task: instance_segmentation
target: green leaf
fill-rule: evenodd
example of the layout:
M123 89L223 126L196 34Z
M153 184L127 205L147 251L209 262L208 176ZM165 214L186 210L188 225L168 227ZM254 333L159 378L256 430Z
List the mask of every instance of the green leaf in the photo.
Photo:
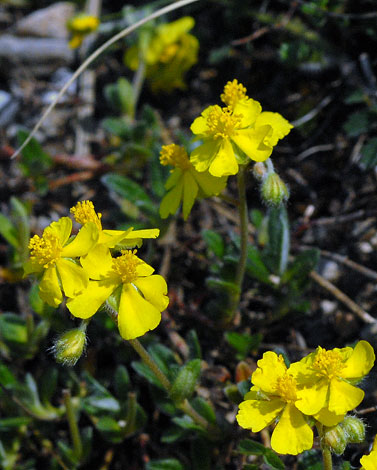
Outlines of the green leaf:
M285 469L285 465L276 453L270 449L265 449L264 455L264 459L266 463L267 463L274 469L280 470L284 470Z
M246 270L247 274L260 281L267 284L271 284L269 277L270 273L263 261L261 254L257 248L250 245L247 251L247 259Z
M242 334L235 332L225 332L225 337L228 343L238 352L237 359L244 359L252 349L258 349L260 343L262 339L262 335L260 334L250 335L246 334Z
M15 227L10 219L4 215L0 213L0 234L13 248L17 249L19 244L18 236L17 231Z
M189 348L189 357L190 359L194 359L196 358L201 359L202 357L200 342L197 334L195 330L189 330L189 331L186 336L186 341Z
M140 209L145 211L150 214L155 215L157 211L157 207L139 184L124 176L112 173L109 173L101 178L102 183L110 190L113 191L130 202L136 205Z
M249 439L245 439L241 441L240 442L237 449L241 454L248 455L264 455L266 450L266 448L261 444L255 441Z
M368 110L363 110L361 111L355 112L350 115L347 120L343 127L345 131L349 137L358 137L360 134L368 132L370 127L370 119Z
M220 234L212 230L205 230L202 232L202 236L207 245L209 250L213 252L217 257L221 259L224 255L225 251L225 246L224 241Z
M238 293L239 289L239 288L234 282L226 281L222 279L214 278L207 278L206 280L206 284L211 288L222 290L226 291L232 294L233 293Z
M25 320L18 315L11 313L5 313L0 316L0 338L7 343L11 344L20 345L25 345L28 341L28 337L27 328Z
M174 459L163 459L161 460L155 460L151 461L146 464L146 470L184 470L184 467L178 460Z
M117 89L120 105L121 110L123 114L129 114L131 117L134 113L134 91L131 83L126 79L126 78L122 77L117 80Z
M187 431L179 426L172 426L165 431L164 431L161 438L161 442L166 443L173 443L184 438L187 434Z
M155 343L148 347L148 351L156 362L160 368L167 376L172 378L176 376L175 374L179 367L177 363L177 357L172 350L161 344Z
M200 375L201 369L201 359L194 359L186 364L179 370L178 374L173 383L172 387L170 391L170 396L174 402L179 403L186 399L190 398L194 392L196 385Z
M0 419L0 432L11 432L18 428L22 426L26 426L32 422L32 418L30 417L8 417L10 418L6 418Z
M22 157L20 160L20 165L26 177L27 176L36 177L41 175L45 172L52 167L53 161L50 155L43 151L42 147L34 137L22 151ZM17 134L18 140L18 146L22 145L30 133L24 130L19 130Z
M268 217L268 242L263 255L266 263L274 273L280 276L284 273L287 267L289 255L290 243L289 225L287 213L284 206L276 208L273 207L269 208Z
M132 367L135 371L136 372L150 383L161 389L165 390L161 383L157 378L155 375L147 365L142 362L133 361L131 364Z
M369 169L374 168L377 164L377 137L373 137L362 147L361 152L362 157L360 161L360 166L365 169Z
M303 288L307 282L309 278L309 274L317 265L319 261L320 255L320 251L317 249L310 249L302 252L297 255L293 262L286 271L282 277L282 282L288 282L294 280L297 285L299 289Z
M118 422L114 419L108 416L104 416L99 419L95 424L97 429L103 436L107 440L113 443L117 444L123 441L123 431L121 427Z
M237 383L237 387L239 391L243 398L248 392L249 392L251 387L251 383L250 380L244 380L242 381Z
M115 371L114 384L116 396L121 400L125 400L127 399L127 395L130 388L130 378L127 370L123 365L119 365Z
M105 131L118 137L125 140L129 140L132 134L132 130L129 125L124 118L118 117L110 117L102 120L101 124Z
M185 416L181 417L174 417L172 420L173 422L182 428L186 430L203 432L203 428L199 425L193 422L193 420L188 416Z
M213 424L217 423L216 422L216 417L215 412L213 408L208 401L201 397L197 396L192 400L190 402L194 409L209 422Z

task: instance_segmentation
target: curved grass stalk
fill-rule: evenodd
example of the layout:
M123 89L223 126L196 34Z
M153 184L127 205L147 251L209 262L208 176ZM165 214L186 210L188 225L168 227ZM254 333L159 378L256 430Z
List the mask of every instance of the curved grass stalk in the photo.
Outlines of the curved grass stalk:
M103 52L114 43L130 34L141 26L148 22L165 14L197 1L199 0L180 0L160 9L130 26L124 29L112 37L96 50L85 60L61 89L57 96L50 104L34 127L29 135L22 145L12 154L11 159L17 157L30 141L38 130L43 122L69 87L93 61Z

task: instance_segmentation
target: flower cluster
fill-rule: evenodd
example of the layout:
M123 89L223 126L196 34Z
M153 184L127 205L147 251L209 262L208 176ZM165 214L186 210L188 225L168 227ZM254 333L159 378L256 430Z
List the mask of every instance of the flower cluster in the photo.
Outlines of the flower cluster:
M293 126L278 113L268 112L263 112L260 103L248 97L244 86L235 79L225 85L221 98L225 106L221 107L217 105L210 106L203 111L200 117L196 118L190 127L196 139L202 142L189 155L183 147L173 144L163 146L160 155L161 164L175 167L165 186L168 191L160 206L160 216L165 219L170 214L174 214L182 200L184 220L188 217L194 202L198 198L208 197L219 194L225 187L228 176L237 174L240 165L246 165L252 160L260 162L269 158L275 145L281 139L288 134ZM282 199L288 196L287 190Z
M185 88L184 75L198 60L198 52L199 44L197 39L193 35L188 33L194 26L194 19L191 17L184 17L170 23L165 23L158 26L147 44L136 45L127 50L124 59L126 65L132 70L136 70L139 66L141 57L146 64L146 76L153 92L164 91L168 92L176 88L181 89Z
M343 421L347 413L359 405L365 393L355 385L373 368L375 356L372 346L367 341L360 341L354 348L350 347L328 350L319 347L312 353L287 367L282 356L270 351L265 353L262 359L258 361L258 367L252 376L252 387L239 407L237 419L240 426L256 432L277 421L277 424L271 437L271 446L278 453L295 455L311 448L313 444L313 432L311 428L315 422L325 426L333 426Z
M190 159L196 170L200 172L208 170L211 175L219 177L237 174L239 165L250 160L263 161L269 158L275 145L290 132L293 126L278 113L268 112L263 112L260 103L246 96L246 88L236 80L227 83L221 98L225 106L221 107L217 105L209 106L202 112L201 116L195 119L191 126L191 130L203 143L192 152Z
M66 304L72 315L84 319L90 318L112 294L116 293L116 305L118 326L121 336L125 339L133 339L158 326L161 319L161 312L168 306L167 285L162 276L153 274L154 269L139 258L135 247L139 247L145 238L156 238L159 234L159 229L139 230L129 229L125 231L102 229L101 214L95 212L92 201L82 201L70 210L76 220L82 227L76 236L71 237L72 221L69 217L63 217L46 228L41 237L35 234L29 242L30 258L24 267L25 274L36 273L40 276L39 295L50 306L57 307L63 302L63 293L67 298Z

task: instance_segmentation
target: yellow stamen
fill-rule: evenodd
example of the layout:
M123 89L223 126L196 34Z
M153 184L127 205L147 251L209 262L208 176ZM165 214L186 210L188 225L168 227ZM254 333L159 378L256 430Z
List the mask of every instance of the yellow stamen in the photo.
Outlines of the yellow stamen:
M61 257L61 253L63 248L60 243L58 236L53 232L46 229L45 230L42 237L35 235L31 238L28 246L31 253L30 256L31 261L37 263L47 269L47 268L53 264Z
M131 283L135 281L139 277L137 273L137 266L143 262L136 256L137 250L121 250L122 255L117 258L113 259L113 268L114 272L120 276L123 283Z
M102 230L101 220L102 214L100 213L95 213L94 206L92 202L87 200L87 201L78 202L75 206L70 209L70 212L73 214L75 221L83 225L89 222L94 222L97 226L99 230Z
M160 163L165 166L167 165L171 165L175 167L180 168L184 170L190 168L192 164L190 162L186 150L181 146L175 144L166 145L162 146L160 153Z
M163 63L167 63L171 61L174 57L176 54L179 47L180 46L176 43L174 43L167 46L166 46L161 55L159 60Z
M231 138L235 134L235 130L239 127L241 119L240 115L233 115L232 109L230 107L222 108L216 105L217 106L213 106L207 116L208 135L209 135L216 139L224 139Z
M313 368L323 375L331 379L341 375L341 371L344 369L345 365L342 360L342 356L339 351L332 350L328 351L325 349L318 347L313 365Z
M236 78L232 82L228 81L224 88L224 93L220 96L222 101L228 106L232 108L237 104L237 102L243 99L247 99L249 97L246 95L247 89L240 82L239 84Z
M297 400L296 387L296 383L294 378L287 373L277 379L276 388L277 394L286 402L294 402Z

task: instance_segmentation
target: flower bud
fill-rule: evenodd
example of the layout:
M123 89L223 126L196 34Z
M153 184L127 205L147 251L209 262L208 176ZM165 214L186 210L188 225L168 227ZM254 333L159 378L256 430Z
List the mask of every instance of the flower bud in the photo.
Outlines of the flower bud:
M56 340L54 345L52 348L56 361L65 365L70 366L74 366L81 356L84 350L86 343L86 335L84 330L80 328L76 328L68 331L64 333Z
M329 448L331 452L341 456L344 452L347 444L347 436L344 430L340 425L337 425L332 427L324 427L324 433L322 439L322 445Z
M346 416L340 424L344 430L347 436L348 443L362 443L365 439L365 426L362 420L354 416Z
M262 198L267 205L271 205L278 206L289 198L289 192L287 187L276 172L270 172L264 180L261 187L261 194Z

